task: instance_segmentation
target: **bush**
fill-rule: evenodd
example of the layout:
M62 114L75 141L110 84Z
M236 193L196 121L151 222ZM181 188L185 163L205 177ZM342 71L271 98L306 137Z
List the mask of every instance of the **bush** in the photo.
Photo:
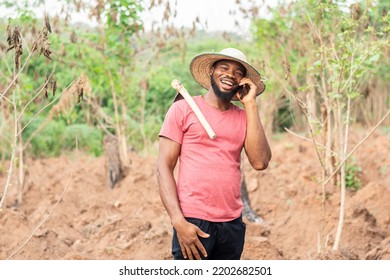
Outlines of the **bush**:
M103 151L103 135L101 131L95 127L92 127L85 124L72 124L74 125L67 126L63 134L64 144L66 150L72 150L76 148L76 138L77 136L78 148L81 150L83 150L95 156L100 156Z
M78 124L66 125L65 120L51 120L31 141L29 148L32 150L32 154L37 157L55 157L60 156L63 152L70 151L76 148L76 138L77 136L78 149L85 151L95 156L101 156L103 149L103 136L99 128L91 127L85 124ZM43 123L43 118L39 117L27 127L23 137L26 139Z
M52 120L32 139L28 148L31 149L33 156L38 157L55 157L60 155L63 148L61 137L65 124L58 121ZM37 119L28 125L23 135L24 139L28 139L31 134L43 123L44 119L39 116Z
M355 164L356 163L352 163L350 164L346 164L346 170L345 168L346 176L346 187L350 189L352 189L356 191L360 189L361 185L361 178L360 180L361 174L361 167Z

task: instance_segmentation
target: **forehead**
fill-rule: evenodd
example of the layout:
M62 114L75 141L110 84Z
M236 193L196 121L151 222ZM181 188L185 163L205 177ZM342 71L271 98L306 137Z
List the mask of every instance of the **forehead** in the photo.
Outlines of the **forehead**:
M242 64L238 62L233 60L223 59L221 60L219 60L214 63L213 66L214 67L221 65L229 65L230 67L234 67L243 71L244 72L245 72L245 68Z

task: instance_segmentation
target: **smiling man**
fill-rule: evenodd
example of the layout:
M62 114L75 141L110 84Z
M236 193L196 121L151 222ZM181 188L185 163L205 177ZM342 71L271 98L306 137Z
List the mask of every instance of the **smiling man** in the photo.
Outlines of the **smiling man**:
M242 220L243 205L240 192L241 172L240 168L241 152L243 148L253 168L257 170L266 169L271 158L271 151L259 116L256 97L266 89L258 71L248 63L245 54L234 48L227 48L218 53L204 53L192 58L190 69L194 79L208 91L203 95L195 96L194 100L217 135L216 139L210 139L185 100L174 102L168 111L160 132L159 156L157 166L157 176L161 200L171 220L173 229L172 252L174 259L212 259L216 260L229 259L241 259L245 238L245 225ZM178 161L180 161L177 181L174 175L174 170ZM233 105L232 100L241 101L243 108Z

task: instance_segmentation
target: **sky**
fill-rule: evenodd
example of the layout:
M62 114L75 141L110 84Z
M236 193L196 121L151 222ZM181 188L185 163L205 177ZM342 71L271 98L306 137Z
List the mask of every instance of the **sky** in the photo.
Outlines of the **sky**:
M192 23L196 17L200 18L201 22L207 21L207 31L238 31L243 32L244 30L249 31L250 21L244 18L232 17L228 13L237 8L236 0L177 0L177 16L175 19L175 25L179 27L183 26L188 27L192 27ZM263 18L267 16L267 10L266 5L276 5L277 1L267 0L255 0L256 4L260 9L260 14ZM150 14L146 13L146 24L150 18L154 18ZM235 20L239 21L241 28L235 26ZM242 3L247 3L249 1L241 0ZM175 1L171 0L173 4ZM174 5L170 6L173 8Z
M176 1L177 1L177 16L174 21L174 24L179 28L183 26L191 28L193 21L198 16L203 24L207 20L207 27L206 31L218 31L237 32L244 33L249 32L250 22L249 20L235 17L234 20L229 14L229 12L236 8L236 1L238 0L170 0L172 10ZM52 17L60 12L61 7L56 0L46 0L42 6L34 12L40 18L47 10ZM162 19L163 10L151 12L146 8L142 16L146 28L150 28L154 19ZM275 0L255 0L257 6L260 7L260 14L263 18L267 16L267 10L264 1L268 5L274 5L278 2ZM76 22L80 21L82 22L91 23L86 14L72 14L72 20ZM0 12L0 16L3 16L5 12L4 7L1 7ZM237 20L241 27L235 26L235 20ZM148 6L149 0L144 0L146 6ZM241 0L242 3L248 3L248 0Z

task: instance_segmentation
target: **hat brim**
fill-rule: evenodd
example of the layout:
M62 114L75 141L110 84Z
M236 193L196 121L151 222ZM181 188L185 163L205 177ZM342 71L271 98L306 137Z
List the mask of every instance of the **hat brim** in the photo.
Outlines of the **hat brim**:
M200 85L206 89L209 89L211 85L211 79L209 70L216 61L226 59L235 61L241 63L246 69L246 75L257 87L257 95L259 95L265 91L265 85L261 79L260 73L252 66L246 62L236 58L230 56L217 53L202 53L202 54L195 56L192 60L190 64L190 69L191 73L194 78ZM235 96L232 100L238 100Z

